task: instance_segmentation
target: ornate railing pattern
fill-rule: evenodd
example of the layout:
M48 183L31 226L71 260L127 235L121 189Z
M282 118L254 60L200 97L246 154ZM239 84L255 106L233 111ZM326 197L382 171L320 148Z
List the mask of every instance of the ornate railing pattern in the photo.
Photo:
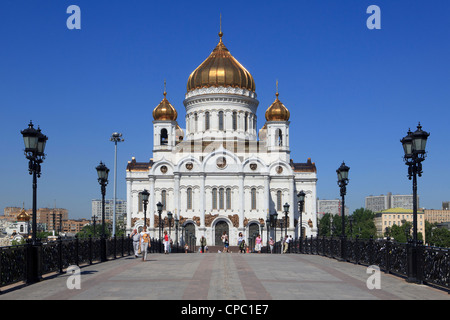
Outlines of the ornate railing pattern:
M53 272L62 273L71 265L81 266L101 262L101 239L97 238L81 238L75 237L75 239L66 239L58 238L58 240L46 243L40 243L39 238L35 246L29 242L23 245L14 246L0 247L0 287L24 281L28 283L32 283L42 276ZM114 237L105 240L106 244L106 255L109 260L127 256L134 255L133 242L131 238L125 237ZM196 247L194 242L190 241L186 250L181 244L173 244L171 247L171 253L186 252L196 252ZM160 239L152 238L148 252L153 253L164 253L164 244Z
M36 277L41 278L43 275L55 272L63 273L65 269L71 265L76 265L78 266L92 264L101 260L101 239L91 237L80 239L76 238L67 240L60 238L56 241L45 243L39 241L34 245L29 242L23 245L14 246L0 247L0 287L24 281L28 283L34 282ZM112 259L132 254L132 239L123 237L119 238L114 237L106 240L106 250L108 259Z
M375 265L379 267L382 271L406 278L408 279L411 275L412 255L413 242L405 243L398 243L387 239L381 240L352 238L348 239L344 239L335 237L312 237L301 240L296 238L290 245L289 253L294 253L311 254L320 255L366 266ZM450 249L430 247L423 246L420 241L417 246L417 274L414 279L421 283L437 286L446 290L450 290ZM282 243L278 242L275 246L274 253L282 253Z

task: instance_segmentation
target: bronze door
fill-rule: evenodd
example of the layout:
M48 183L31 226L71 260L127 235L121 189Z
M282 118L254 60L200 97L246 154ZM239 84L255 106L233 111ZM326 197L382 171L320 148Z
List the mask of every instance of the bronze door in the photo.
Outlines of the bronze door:
M219 221L215 226L215 245L219 245L222 246L223 244L222 237L224 230L228 236L228 240L229 238L229 229L228 224L224 221Z

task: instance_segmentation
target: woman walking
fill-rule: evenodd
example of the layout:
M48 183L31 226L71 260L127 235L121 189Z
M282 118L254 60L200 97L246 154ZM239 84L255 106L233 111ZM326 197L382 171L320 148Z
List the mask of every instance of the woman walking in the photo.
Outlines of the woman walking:
M169 254L170 240L170 238L167 232L168 231L164 231L164 252L165 254Z
M256 242L255 247L255 251L258 251L256 252L261 253L261 244L262 240L260 235L258 234L257 238L256 236L255 244Z
M142 261L146 261L147 257L147 251L150 246L151 246L150 239L150 235L147 231L147 227L145 225L140 235L141 243L141 249L142 257Z

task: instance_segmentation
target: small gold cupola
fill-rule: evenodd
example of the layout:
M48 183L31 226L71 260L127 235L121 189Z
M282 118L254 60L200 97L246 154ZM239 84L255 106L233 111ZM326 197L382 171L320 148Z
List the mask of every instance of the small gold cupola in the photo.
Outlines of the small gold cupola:
M265 117L267 121L288 121L290 117L290 113L289 111L279 99L278 96L279 96L278 89L278 80L277 82L277 87L276 98L275 100L272 104L267 110L265 114Z
M166 88L166 81L164 81L164 94L163 92L164 97L157 107L153 110L153 114L154 120L159 121L175 121L177 118L177 112L176 110L167 99L166 96L167 95Z

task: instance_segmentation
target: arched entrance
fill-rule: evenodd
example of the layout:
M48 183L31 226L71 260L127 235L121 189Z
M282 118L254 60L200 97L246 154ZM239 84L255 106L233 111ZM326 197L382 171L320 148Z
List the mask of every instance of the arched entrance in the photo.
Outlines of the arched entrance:
M254 234L258 235L259 233L259 225L257 223L253 223L249 225L249 228L248 237L252 238Z
M189 242L189 236L190 236L194 237L196 232L195 226L194 223L190 222L191 223L187 223L184 227L184 233L183 237L185 242Z
M223 231L224 233L225 231L229 238L229 227L227 222L223 221L220 221L216 223L215 228L215 245L223 245L222 239Z

